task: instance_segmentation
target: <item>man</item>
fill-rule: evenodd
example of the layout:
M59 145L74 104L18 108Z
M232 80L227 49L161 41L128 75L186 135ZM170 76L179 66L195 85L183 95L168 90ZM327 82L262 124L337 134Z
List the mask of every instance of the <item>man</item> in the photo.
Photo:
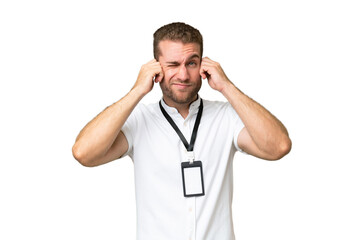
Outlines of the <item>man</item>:
M126 96L106 109L85 126L77 138L73 150L74 157L84 166L98 166L127 155L134 161L137 213L137 239L156 240L196 239L201 240L227 240L234 239L231 208L232 200L232 160L237 149L260 158L270 160L280 159L290 151L291 143L286 128L267 110L240 91L227 77L219 64L206 57L202 58L203 47L201 34L198 30L184 23L172 23L162 27L154 33L154 59L142 66L134 86ZM206 79L211 87L224 95L229 102L214 102L202 100L198 94L202 84L202 78ZM147 106L138 103L144 96L151 91L155 83L159 83L163 94L161 101Z

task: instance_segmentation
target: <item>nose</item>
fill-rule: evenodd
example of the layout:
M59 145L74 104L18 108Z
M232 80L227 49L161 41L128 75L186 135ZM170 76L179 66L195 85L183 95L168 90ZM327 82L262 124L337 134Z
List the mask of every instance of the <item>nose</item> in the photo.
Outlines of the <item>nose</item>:
M177 77L180 80L185 81L189 79L189 75L188 70L185 65L180 65L178 70Z

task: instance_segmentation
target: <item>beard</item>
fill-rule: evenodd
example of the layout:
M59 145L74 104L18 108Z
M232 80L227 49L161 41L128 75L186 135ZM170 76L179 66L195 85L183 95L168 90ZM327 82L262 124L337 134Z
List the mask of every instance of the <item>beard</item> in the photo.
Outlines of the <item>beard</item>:
M161 90L162 88L163 95L170 99L173 102L177 104L186 104L190 103L195 100L199 91L201 87L201 83L202 83L200 76L199 75L199 79L198 83L193 83L189 89L176 91L171 89L171 83L167 85L165 84L160 84Z

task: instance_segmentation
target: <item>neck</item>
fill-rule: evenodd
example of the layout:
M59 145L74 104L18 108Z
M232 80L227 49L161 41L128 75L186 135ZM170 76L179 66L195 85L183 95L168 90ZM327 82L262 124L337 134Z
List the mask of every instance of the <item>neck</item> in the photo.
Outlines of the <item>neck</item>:
M189 110L191 103L192 103L198 99L198 95L196 95L194 99L190 101L185 103L181 103L175 102L170 99L169 99L164 96L163 97L164 102L170 107L172 107L176 108L179 113L184 119L188 116L189 112Z

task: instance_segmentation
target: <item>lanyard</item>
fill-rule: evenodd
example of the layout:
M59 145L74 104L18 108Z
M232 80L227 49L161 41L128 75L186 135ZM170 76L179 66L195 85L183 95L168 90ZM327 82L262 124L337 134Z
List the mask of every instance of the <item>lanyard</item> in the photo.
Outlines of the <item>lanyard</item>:
M187 197L203 196L205 195L203 175L202 165L201 161L194 161L194 152L193 154L194 145L201 118L203 109L203 102L200 98L200 104L195 123L193 131L191 136L190 145L187 141L175 123L162 106L160 100L159 105L161 110L163 114L167 120L176 132L180 138L188 152L188 158L189 162L182 162L181 165L183 185L184 196Z
M176 132L180 138L188 152L192 152L194 148L194 145L196 138L197 133L201 118L203 109L203 103L201 98L200 100L200 104L196 119L190 142L190 144L189 144L184 136L179 129L175 123L162 106L161 103L161 101L159 102L160 108L163 114L167 120Z

